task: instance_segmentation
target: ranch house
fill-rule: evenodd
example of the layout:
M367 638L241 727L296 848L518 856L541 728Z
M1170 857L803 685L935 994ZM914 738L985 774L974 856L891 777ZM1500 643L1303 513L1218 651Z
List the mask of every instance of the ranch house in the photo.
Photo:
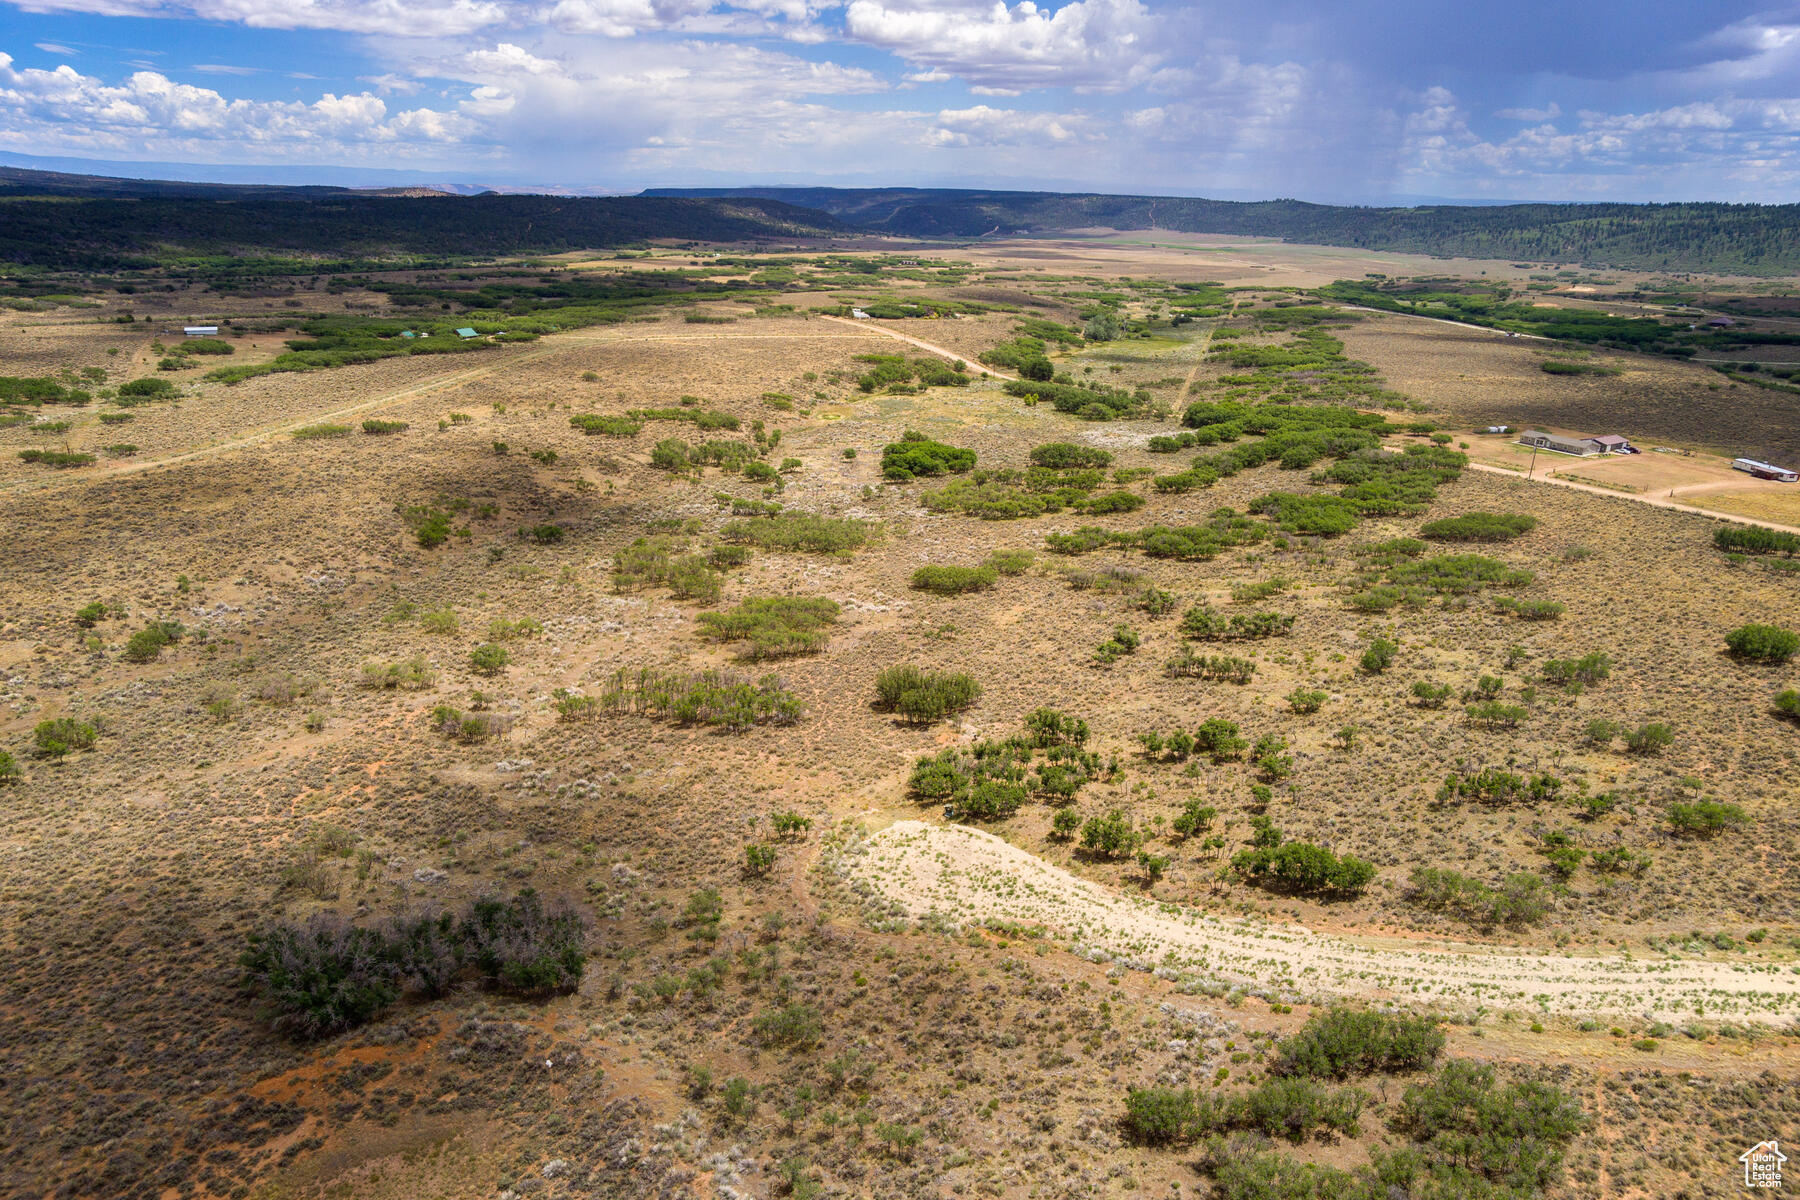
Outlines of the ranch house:
M1603 451L1589 439L1580 439L1534 430L1528 430L1520 435L1519 444L1580 457L1595 456Z

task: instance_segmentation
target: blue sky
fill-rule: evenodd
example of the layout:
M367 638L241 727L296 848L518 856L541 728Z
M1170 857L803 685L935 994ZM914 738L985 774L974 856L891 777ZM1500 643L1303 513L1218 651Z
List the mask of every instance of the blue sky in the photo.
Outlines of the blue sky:
M1800 5L1654 0L1516 0L1508 6L1402 0L1361 5L1295 0L1170 5L1124 0L451 0L0 0L0 152L120 161L396 169L477 183L623 191L654 185L749 183L1032 187L1377 203L1392 198L1800 200Z

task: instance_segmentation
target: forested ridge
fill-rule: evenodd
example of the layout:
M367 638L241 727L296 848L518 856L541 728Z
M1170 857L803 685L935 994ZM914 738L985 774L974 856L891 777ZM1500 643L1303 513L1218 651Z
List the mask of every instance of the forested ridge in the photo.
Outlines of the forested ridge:
M1778 274L1800 270L1800 205L1774 206L1726 203L1450 205L1398 208L1332 206L1289 200L1238 202L1176 197L925 189L742 188L652 190L645 195L765 198L821 210L859 227L912 236L972 237L987 234L1038 233L1097 226L1128 230L1161 230L1271 237L1289 241L1432 254L1659 270Z
M615 197L583 198L523 195L433 196L377 196L336 189L272 189L201 185L196 195L150 190L134 195L114 189L90 197L75 189L50 190L0 179L0 261L58 269L114 269L152 266L180 257L262 252L349 257L412 254L483 256L613 247L662 238L715 242L738 242L845 232L833 217L767 199Z

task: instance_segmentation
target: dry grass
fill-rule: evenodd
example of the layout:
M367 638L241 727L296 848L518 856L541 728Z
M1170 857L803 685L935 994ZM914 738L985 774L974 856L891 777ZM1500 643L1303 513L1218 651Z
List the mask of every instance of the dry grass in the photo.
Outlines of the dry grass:
M1126 1084L1245 1076L1307 1014L1080 959L1025 930L942 934L870 928L861 899L819 866L820 843L901 818L936 818L903 795L916 755L1012 731L1039 704L1084 717L1123 775L1082 790L1084 814L1119 807L1152 832L1193 795L1217 806L1229 851L1244 843L1253 810L1250 767L1143 763L1134 737L1219 716L1288 738L1296 768L1268 812L1285 831L1372 859L1381 877L1363 900L1323 906L1216 881L1217 860L1157 834L1175 865L1148 890L1134 867L1085 862L1048 837L1050 809L1036 802L995 832L1101 889L1360 937L1471 937L1405 901L1410 868L1451 865L1487 878L1542 865L1535 830L1578 826L1567 807L1488 811L1435 809L1436 780L1462 762L1548 770L1628 798L1580 837L1651 853L1651 874L1614 883L1581 869L1543 927L1491 939L1533 953L1679 955L1683 970L1790 969L1799 922L1799 742L1765 708L1787 676L1724 658L1722 631L1792 610L1787 577L1722 568L1703 518L1475 473L1446 488L1425 520L1477 510L1529 512L1539 528L1495 553L1539 574L1526 596L1566 603L1561 621L1530 625L1475 604L1366 618L1346 611L1340 589L1360 544L1415 531L1419 520L1374 520L1337 543L1259 548L1189 565L1101 552L1192 604L1279 574L1295 584L1266 606L1298 617L1293 636L1252 648L1259 674L1244 688L1164 678L1179 616L1152 620L1120 596L1071 589L1051 559L981 595L932 600L907 587L916 567L1032 547L1086 518L987 523L932 515L878 478L879 447L910 427L977 450L984 465L1018 465L1045 440L1103 444L1123 467L1172 468L1141 445L1166 422L1081 424L982 386L909 397L860 394L853 355L892 346L877 335L795 318L692 327L677 319L559 335L520 349L264 378L133 411L139 463L203 455L136 473L24 473L3 453L9 559L0 581L0 744L19 754L37 722L67 713L104 719L98 747L60 763L27 758L0 842L0 1064L12 1086L0 1108L0 1191L84 1195L488 1196L539 1179L549 1195L675 1195L715 1182L766 1195L776 1162L800 1154L842 1195L1099 1194L1201 1186L1186 1161L1122 1145L1115 1124ZM623 717L559 724L550 692L595 686L618 668L728 666L667 592L613 593L610 557L636 537L674 529L704 551L726 518L713 492L760 498L759 488L711 468L694 484L648 466L651 446L692 427L653 422L634 438L583 437L570 415L672 405L684 394L783 432L776 453L803 463L778 498L793 509L882 521L883 540L848 559L760 553L725 578L723 605L757 594L825 595L845 608L826 652L781 667L808 719L735 737ZM539 1004L455 995L315 1047L277 1039L233 984L244 935L272 914L383 912L526 885L580 899L596 917L595 956L579 993ZM1750 1068L1794 1076L1791 1038L1721 1038L1710 1015L1650 1055L1603 1031L1490 1012L1454 1030L1452 1051L1505 1063L1540 1060L1586 1094L1653 1081L1619 1073L1658 1065L1696 1073L1665 1096L1606 1099L1622 1140L1584 1143L1568 1191L1599 1196L1601 1175L1661 1196L1688 1178L1686 1160L1641 1158L1700 1102L1723 1123L1756 1115L1734 1081ZM1512 695L1544 658L1610 651L1614 677L1576 697L1542 691L1519 731L1492 734L1405 703L1411 680L1502 674ZM1370 321L1351 340L1396 383L1474 412L1477 376L1517 351ZM915 729L871 708L875 674L898 661L971 672L986 691L959 721ZM1192 523L1300 478L1269 467L1096 524ZM412 426L386 438L226 443L389 395L379 414ZM1112 346L1064 362L1124 383L1186 374L1198 348L1173 341ZM1756 822L1708 843L1670 839L1663 813L1691 775ZM1677 743L1653 760L1584 746L1581 729L1600 715L1671 724ZM479 746L445 740L426 715L481 689L511 730ZM818 1048L762 1047L754 1018L791 1001L826 1014ZM473 675L467 657L495 619L541 621L497 680ZM422 551L395 507L453 499L470 536ZM49 364L99 364L119 327L92 325L30 351ZM152 619L178 619L195 632L151 665L121 659L126 637ZM416 655L437 668L426 690L359 688L361 665ZM672 924L697 888L719 888L727 915L714 943ZM654 983L725 956L718 987L657 999ZM1143 633L1143 649L1101 669L1092 651L1123 620ZM1372 635L1400 640L1400 664L1381 678L1354 669ZM979 338L1009 327L990 320L907 323L907 333ZM291 673L318 685L295 704L257 702L262 680ZM816 818L810 837L776 840L767 816L791 808ZM745 841L780 846L768 879L742 876ZM1328 691L1320 713L1296 717L1281 699L1300 683ZM739 1075L759 1088L747 1116L726 1112L722 1084ZM80 629L73 611L95 599L130 614ZM1694 931L1730 933L1733 949L1661 942ZM202 706L223 685L244 699L224 721ZM421 613L453 606L457 632L427 633ZM563 525L556 545L520 540L519 526ZM1718 1129L1682 1150L1709 1171ZM792 394L812 416L766 408L764 391ZM349 855L319 852L327 826L348 833ZM881 1126L919 1130L917 1147L882 1142ZM827 1064L843 1054L861 1064L840 1088ZM1362 731L1350 752L1331 736L1346 723ZM1147 274L1135 251L1107 269ZM1367 1141L1318 1152L1352 1161ZM101 437L86 414L76 444Z

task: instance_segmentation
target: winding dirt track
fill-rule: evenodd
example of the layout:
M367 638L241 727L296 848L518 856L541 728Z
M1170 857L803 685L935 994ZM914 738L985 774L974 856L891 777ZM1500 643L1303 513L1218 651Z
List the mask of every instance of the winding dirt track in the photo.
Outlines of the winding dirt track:
M556 346L540 346L519 354L510 354L482 366L427 380L350 405L267 426L228 440L154 459L127 461L95 470L56 473L47 477L22 479L0 487L0 493L47 489L62 485L80 485L169 467L248 447L314 424L327 423L403 401L428 392L462 383L552 352Z
M1109 957L1191 978L1254 988L1271 996L1298 998L1354 996L1463 1007L1479 1005L1573 1015L1594 1013L1727 1016L1748 1021L1778 1024L1800 1014L1800 976L1782 964L1661 957L1642 959L1534 953L1438 940L1362 939L1316 934L1300 926L1222 919L1197 910L1124 895L1084 880L992 835L973 829L907 820L880 831L844 857L841 868L860 892L916 918L934 915L959 924L992 920L1045 927L1092 957Z
M910 335L901 333L869 321L862 321L820 314L820 319L841 324L864 331L884 335L954 361L962 363L972 372L984 373L1005 380L1018 380L1016 376L968 359L949 349Z
M1470 462L1467 469L1510 477L1521 481L1562 487L1619 500L1628 501L1744 525L1755 525L1765 528L1800 534L1800 526L1780 524L1702 508L1653 495L1625 493L1602 487L1551 477L1540 473L1530 476L1522 472L1485 464ZM1553 464L1541 470L1555 469Z

